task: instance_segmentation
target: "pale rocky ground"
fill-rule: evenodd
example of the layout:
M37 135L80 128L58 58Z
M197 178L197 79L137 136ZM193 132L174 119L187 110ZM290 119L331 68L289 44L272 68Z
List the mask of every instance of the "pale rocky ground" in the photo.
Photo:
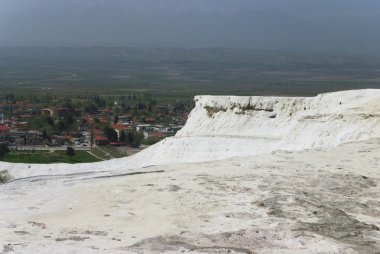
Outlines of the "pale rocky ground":
M143 174L95 178L90 174L72 177L37 177L32 180L20 180L0 186L0 248L3 252L28 253L269 253L380 253L380 151L380 138L374 140L348 144L336 147L296 152L277 152L266 155L190 164L151 167L140 170Z
M0 175L9 174L11 181L0 186L0 252L5 253L290 253L380 253L380 90L358 90L320 95L312 98L206 96L196 97L196 105L186 125L175 137L169 138L131 157L91 164L71 165L62 164L36 165L0 163Z

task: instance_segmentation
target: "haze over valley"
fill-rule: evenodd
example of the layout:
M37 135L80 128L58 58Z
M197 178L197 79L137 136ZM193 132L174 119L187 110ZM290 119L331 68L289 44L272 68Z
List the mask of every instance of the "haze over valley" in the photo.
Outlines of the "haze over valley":
M0 5L0 46L123 46L166 47L170 46L183 47L218 47L289 50L355 54L380 55L380 3L375 0L325 0L313 1L291 0L193 0L189 1L177 0L112 0L108 1L68 0L64 1L56 0L1 0Z
M293 253L380 254L380 0L38 0L0 0L0 254L38 253L215 254Z

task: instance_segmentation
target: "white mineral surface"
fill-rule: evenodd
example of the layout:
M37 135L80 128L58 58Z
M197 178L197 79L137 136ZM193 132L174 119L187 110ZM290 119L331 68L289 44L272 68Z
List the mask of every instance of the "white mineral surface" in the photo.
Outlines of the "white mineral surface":
M198 96L187 124L175 137L169 138L131 157L92 164L70 165L35 165L0 163L0 171L9 175L12 180L0 186L0 252L7 253L379 253L380 246L380 90L359 90L325 94L308 98Z

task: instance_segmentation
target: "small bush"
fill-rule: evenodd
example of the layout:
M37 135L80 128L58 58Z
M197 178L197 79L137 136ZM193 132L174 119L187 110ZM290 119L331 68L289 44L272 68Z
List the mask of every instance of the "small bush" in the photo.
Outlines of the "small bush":
M11 177L7 170L3 170L5 171L0 171L0 184L3 184L8 182L11 181L12 178Z
M10 151L7 145L3 143L0 143L0 160L3 160L4 156L10 152Z

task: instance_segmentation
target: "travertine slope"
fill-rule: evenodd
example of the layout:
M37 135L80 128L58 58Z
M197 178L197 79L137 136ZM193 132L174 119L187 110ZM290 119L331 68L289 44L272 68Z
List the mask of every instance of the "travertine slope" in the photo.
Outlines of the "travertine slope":
M343 253L377 253L380 248L380 152L380 139L355 143L335 147L293 152L277 152L270 154L199 163L156 166L138 170L141 174L99 178L94 174L50 178L42 177L17 181L0 186L0 253L91 253L219 253Z
M210 161L239 156L250 156L272 152L278 150L300 150L318 147L327 147L357 141L361 141L380 136L380 90L369 89L338 92L319 95L315 97L258 97L214 96L199 96L195 97L196 105L190 116L186 125L175 137L168 138L134 156L110 161L90 164L72 165L59 164L53 165L36 165L0 163L0 170L8 170L14 178L19 178L40 175L50 175L73 174L85 172L99 172L106 174L149 166L176 163Z
M310 98L196 96L196 105L186 125L175 137L169 138L131 157L98 163L75 165L56 164L50 165L35 165L0 163L0 171L7 172L13 181L0 185L0 253L345 253L380 253L380 90L359 90L325 94Z

